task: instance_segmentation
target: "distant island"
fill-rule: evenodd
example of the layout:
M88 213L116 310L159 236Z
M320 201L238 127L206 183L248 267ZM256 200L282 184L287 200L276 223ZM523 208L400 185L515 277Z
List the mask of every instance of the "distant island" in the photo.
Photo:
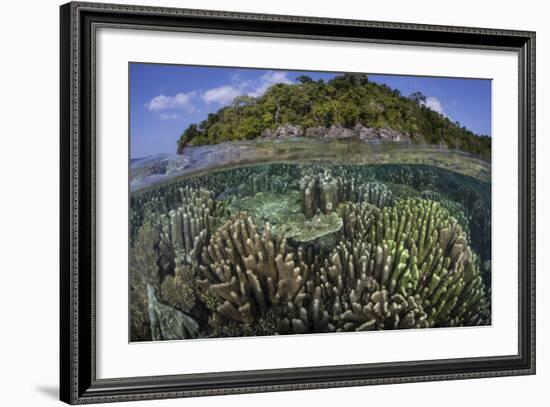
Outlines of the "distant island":
M404 97L399 90L370 81L367 74L342 74L328 81L314 80L307 76L299 76L295 84L274 84L261 97L241 96L234 99L232 103L211 114L200 123L188 125L177 142L177 153L182 154L185 147L217 144L229 141L298 137L324 139L357 139L369 142L391 142L438 145L471 153L489 161L491 157L491 138L486 135L478 135L456 122L426 106L426 98L420 91Z

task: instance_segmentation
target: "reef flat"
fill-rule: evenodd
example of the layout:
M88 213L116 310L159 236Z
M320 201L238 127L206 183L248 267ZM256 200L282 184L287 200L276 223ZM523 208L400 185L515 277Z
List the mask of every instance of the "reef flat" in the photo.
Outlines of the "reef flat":
M221 169L200 175L182 177L132 193L130 199L130 300L131 341L224 337L490 325L491 321L491 200L490 182L427 164L352 164L352 159L345 165L291 164L277 163Z

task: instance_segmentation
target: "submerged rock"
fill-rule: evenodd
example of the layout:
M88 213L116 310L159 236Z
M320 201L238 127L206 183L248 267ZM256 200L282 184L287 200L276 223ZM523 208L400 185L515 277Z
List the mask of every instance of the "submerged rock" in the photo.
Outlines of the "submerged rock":
M195 320L177 309L159 302L155 293L155 289L148 284L147 288L149 317L151 322L151 332L152 340L176 340L190 338L196 338L198 335L199 325Z

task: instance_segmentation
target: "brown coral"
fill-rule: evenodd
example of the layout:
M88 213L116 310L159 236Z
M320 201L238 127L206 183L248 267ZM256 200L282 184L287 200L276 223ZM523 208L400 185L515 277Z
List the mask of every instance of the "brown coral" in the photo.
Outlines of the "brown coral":
M242 213L231 218L213 234L208 245L203 249L202 264L198 266L202 276L197 282L203 290L207 290L217 298L218 305L213 316L214 323L223 324L230 320L251 323L271 305L275 305L293 298L298 294L307 276L308 269L305 264L299 264L288 247L286 240L272 235L270 225L266 222L262 235L251 219Z

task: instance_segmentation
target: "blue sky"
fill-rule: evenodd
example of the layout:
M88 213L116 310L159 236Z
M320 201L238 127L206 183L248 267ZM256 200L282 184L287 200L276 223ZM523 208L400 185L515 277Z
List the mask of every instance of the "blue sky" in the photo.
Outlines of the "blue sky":
M233 98L239 95L261 96L274 83L293 83L299 75L307 75L315 80L320 79L329 80L338 73L211 67L132 63L130 67L130 140L131 157L135 158L160 153L175 153L177 140L185 128L192 123L197 123L206 118L209 113L214 112L231 102ZM416 91L422 92L427 98L427 105L478 134L491 135L491 80L382 75L369 74L369 80L387 85L398 89L406 96Z

